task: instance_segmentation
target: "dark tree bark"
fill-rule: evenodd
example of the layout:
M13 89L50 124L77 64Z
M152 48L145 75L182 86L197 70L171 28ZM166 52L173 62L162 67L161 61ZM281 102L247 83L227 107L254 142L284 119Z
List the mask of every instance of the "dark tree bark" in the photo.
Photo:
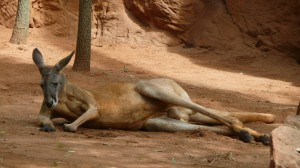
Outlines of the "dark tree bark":
M29 25L30 7L30 1L28 0L18 0L18 6L16 18L15 23L13 30L12 36L11 37L10 42L14 44L24 44L28 41L27 40L29 29Z
M73 70L78 71L89 71L90 69L91 46L91 24L92 4L92 0L79 0L79 12L78 31L77 38L76 51L75 62L74 60Z
M296 115L300 115L300 101L297 109Z

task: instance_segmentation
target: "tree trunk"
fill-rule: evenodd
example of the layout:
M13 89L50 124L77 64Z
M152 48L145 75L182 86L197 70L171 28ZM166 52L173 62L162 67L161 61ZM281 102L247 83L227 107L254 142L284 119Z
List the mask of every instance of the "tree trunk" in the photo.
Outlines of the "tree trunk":
M300 115L300 101L297 109L296 115Z
M26 44L28 35L29 27L30 6L30 1L28 0L18 0L18 6L16 18L15 23L13 30L12 36L11 37L10 42L14 44Z
M90 69L91 46L91 24L92 4L92 0L79 0L79 11L78 32L77 37L76 52L75 61L73 66L73 70L78 71L89 71Z

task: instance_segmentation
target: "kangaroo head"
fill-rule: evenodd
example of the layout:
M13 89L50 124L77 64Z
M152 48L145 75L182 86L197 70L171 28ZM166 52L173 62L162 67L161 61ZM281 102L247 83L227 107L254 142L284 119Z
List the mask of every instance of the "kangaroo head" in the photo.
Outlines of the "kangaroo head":
M43 90L44 96L44 102L47 106L49 108L55 108L58 103L58 98L59 96L62 92L64 88L66 80L66 77L62 74L60 72L70 61L74 53L73 51L69 56L68 56L64 58L57 63L53 66L48 66L44 64L43 56L37 48L36 47L33 51L33 55L32 53L34 63L37 65L41 74L42 79L40 85Z

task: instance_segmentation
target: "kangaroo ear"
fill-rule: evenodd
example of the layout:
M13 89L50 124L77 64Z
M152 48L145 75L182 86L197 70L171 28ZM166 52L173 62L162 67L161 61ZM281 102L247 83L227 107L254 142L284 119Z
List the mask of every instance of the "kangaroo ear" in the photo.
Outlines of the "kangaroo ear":
M34 63L36 64L40 71L45 67L44 60L42 55L38 49L36 47L33 51L32 56Z
M58 62L53 68L58 72L62 70L70 61L75 52L73 51L72 53Z

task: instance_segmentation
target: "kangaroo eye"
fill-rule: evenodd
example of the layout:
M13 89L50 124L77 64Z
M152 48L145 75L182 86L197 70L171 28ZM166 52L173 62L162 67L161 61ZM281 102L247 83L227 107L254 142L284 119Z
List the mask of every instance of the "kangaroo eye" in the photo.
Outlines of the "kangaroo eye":
M40 87L43 88L43 83L40 83Z

